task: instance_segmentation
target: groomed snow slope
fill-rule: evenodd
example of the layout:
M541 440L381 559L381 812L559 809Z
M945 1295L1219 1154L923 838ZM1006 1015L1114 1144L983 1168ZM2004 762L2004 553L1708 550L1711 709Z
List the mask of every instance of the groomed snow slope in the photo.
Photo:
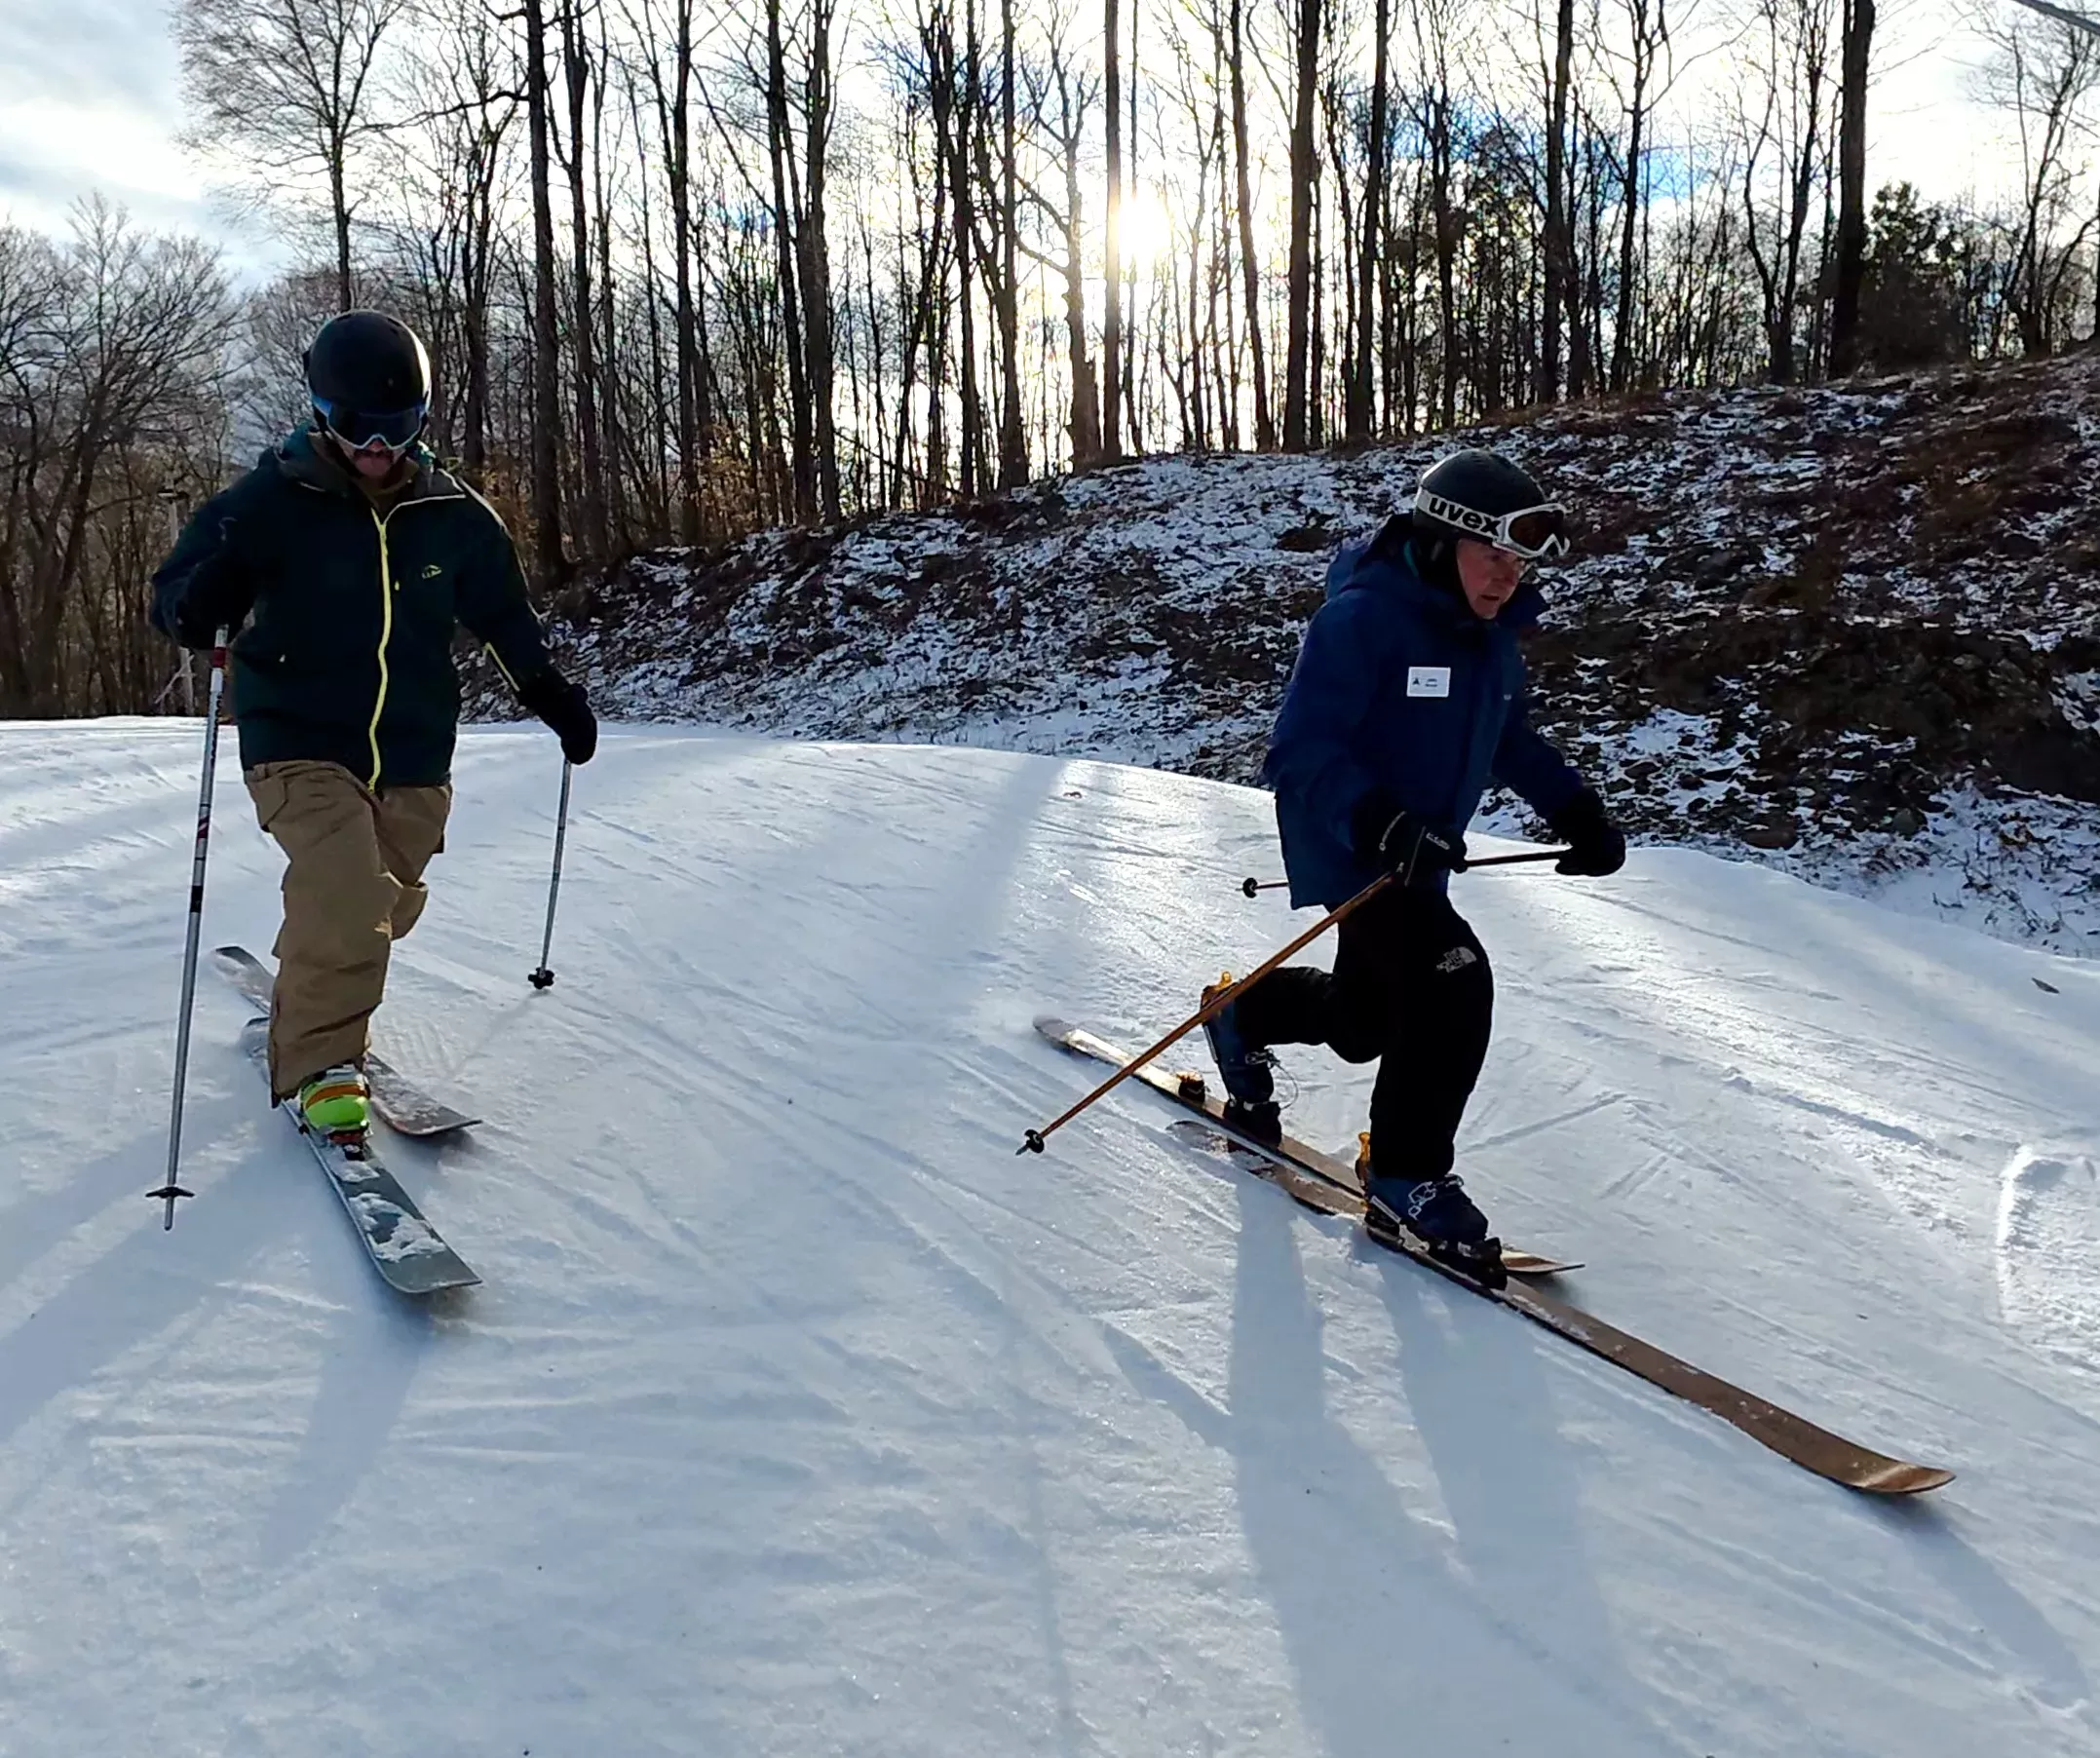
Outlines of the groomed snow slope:
M1646 851L1614 882L1483 873L1463 894L1498 964L1502 1019L1464 1144L1472 1184L1509 1239L1589 1259L1568 1292L1590 1309L1863 1440L1959 1470L1952 1488L1901 1507L1856 1499L1185 1146L1155 1097L1117 1097L1031 1160L1012 1149L1092 1079L1029 1030L1047 1006L1131 1040L1180 1015L1203 977L1278 944L1300 919L1234 885L1275 861L1261 795L1154 772L956 750L789 746L656 732L616 734L579 781L552 992L530 992L557 770L544 732L470 736L450 848L380 1024L399 1061L489 1115L470 1142L390 1158L486 1285L428 1312L391 1297L233 1043L244 1007L209 975L200 989L185 1204L171 1236L141 1193L159 1180L194 778L195 727L138 722L0 728L0 1753L44 1754L2090 1754L2100 1656L2100 973L1699 856ZM278 873L226 760L206 935L268 949ZM1298 1124L1315 1139L1345 1139L1361 1111L1363 1075L1299 1054Z

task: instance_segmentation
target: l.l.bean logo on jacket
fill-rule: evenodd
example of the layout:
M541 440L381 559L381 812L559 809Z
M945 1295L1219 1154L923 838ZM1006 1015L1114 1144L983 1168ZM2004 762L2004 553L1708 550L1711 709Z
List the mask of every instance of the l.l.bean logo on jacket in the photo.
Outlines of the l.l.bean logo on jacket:
M1451 667L1412 666L1408 669L1406 693L1409 698L1446 698L1450 695Z

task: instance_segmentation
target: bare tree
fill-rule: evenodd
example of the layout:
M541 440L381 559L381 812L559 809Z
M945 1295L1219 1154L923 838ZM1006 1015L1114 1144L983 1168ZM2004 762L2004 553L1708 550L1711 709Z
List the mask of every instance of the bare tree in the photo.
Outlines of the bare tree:
M1767 376L1777 384L1796 378L1798 318L1809 218L1816 206L1816 181L1827 162L1825 96L1829 72L1830 0L1756 0L1743 82L1737 96L1744 147L1739 182L1745 242L1760 287L1767 339Z
M384 126L368 113L381 44L406 9L409 0L182 0L172 22L193 116L184 139L194 148L239 147L251 156L254 191L275 193L282 177L324 181L336 256L338 294L342 310L357 303L351 234L357 204L350 191L360 147Z
M1072 67L1060 28L1050 37L1047 74L1032 86L1029 108L1035 125L1050 137L1063 174L1062 205L1054 204L1030 184L1026 189L1033 207L1057 228L1062 253L1054 258L1032 247L1023 246L1030 257L1059 275L1063 288L1070 397L1067 431L1075 468L1088 469L1098 461L1102 448L1098 385L1090 354L1085 293L1085 216L1081 162L1088 110L1100 99L1101 85ZM1050 108L1049 95L1053 90L1057 100L1054 112Z
M156 494L215 393L220 339L228 327L228 290L214 252L195 241L144 238L115 210L95 200L75 212L73 239L64 247L13 229L0 229L0 717L142 710L152 706L145 682L172 657L148 647L142 593L152 558L166 538ZM214 473L219 459L197 461Z
M1834 376L1850 375L1857 365L1860 294L1864 276L1867 234L1866 200L1866 106L1876 17L1875 0L1843 0L1839 153L1839 210L1834 257L1829 365Z
M2018 208L2013 218L2011 277L2005 294L2023 353L2033 356L2050 353L2057 342L2070 272L2095 223L2090 213L2067 236L2077 183L2085 167L2073 156L2076 143L2087 131L2086 110L2100 77L2100 36L2065 20L2007 6L1984 17L1981 26L1993 52L1976 79L1979 96L2012 116L2020 156L2021 177Z

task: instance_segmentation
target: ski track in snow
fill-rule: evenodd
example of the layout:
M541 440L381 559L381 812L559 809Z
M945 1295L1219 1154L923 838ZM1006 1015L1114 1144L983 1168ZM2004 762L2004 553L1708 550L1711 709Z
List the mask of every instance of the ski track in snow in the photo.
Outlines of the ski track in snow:
M424 922L400 950L380 1031L401 1067L489 1119L462 1141L386 1144L391 1166L485 1284L423 1308L387 1293L303 1145L265 1112L236 1041L248 1006L207 973L199 983L181 1209L172 1235L141 1194L160 1178L195 781L195 728L140 721L0 728L0 1753L1024 1754L1499 1752L1546 1741L1567 1754L2077 1755L2100 1748L2100 1471L2099 970L1687 852L1644 850L1606 883L1511 870L1461 881L1498 973L1498 1037L1462 1142L1469 1178L1508 1239L1585 1259L1575 1302L1860 1439L1962 1473L1926 1503L1879 1506L1816 1481L1722 1425L1379 1250L1180 1140L1157 1098L1122 1092L1025 1160L1012 1149L1094 1078L1030 1030L1044 1009L1143 1041L1311 919L1236 887L1276 860L1262 795L1155 771L969 750L781 744L615 729L577 784L550 992L531 991L559 769L544 733L491 729L463 742L457 812ZM280 860L249 816L230 749L221 774L203 942L269 946ZM1286 1049L1298 1132L1339 1145L1360 1126L1366 1072Z

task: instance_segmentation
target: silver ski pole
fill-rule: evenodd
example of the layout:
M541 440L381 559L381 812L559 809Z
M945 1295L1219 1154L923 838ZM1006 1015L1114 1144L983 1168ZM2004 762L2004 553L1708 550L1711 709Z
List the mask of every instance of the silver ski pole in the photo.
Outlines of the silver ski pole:
M167 1176L164 1186L147 1194L165 1202L164 1231L172 1230L176 1199L194 1195L176 1182L179 1159L193 997L198 959L220 710L226 672L227 629L222 627L215 633L210 669L204 750L173 1077Z
M549 964L555 910L561 872L573 766L564 759L552 875L540 965L527 978L536 989L544 990L553 984L555 976Z

